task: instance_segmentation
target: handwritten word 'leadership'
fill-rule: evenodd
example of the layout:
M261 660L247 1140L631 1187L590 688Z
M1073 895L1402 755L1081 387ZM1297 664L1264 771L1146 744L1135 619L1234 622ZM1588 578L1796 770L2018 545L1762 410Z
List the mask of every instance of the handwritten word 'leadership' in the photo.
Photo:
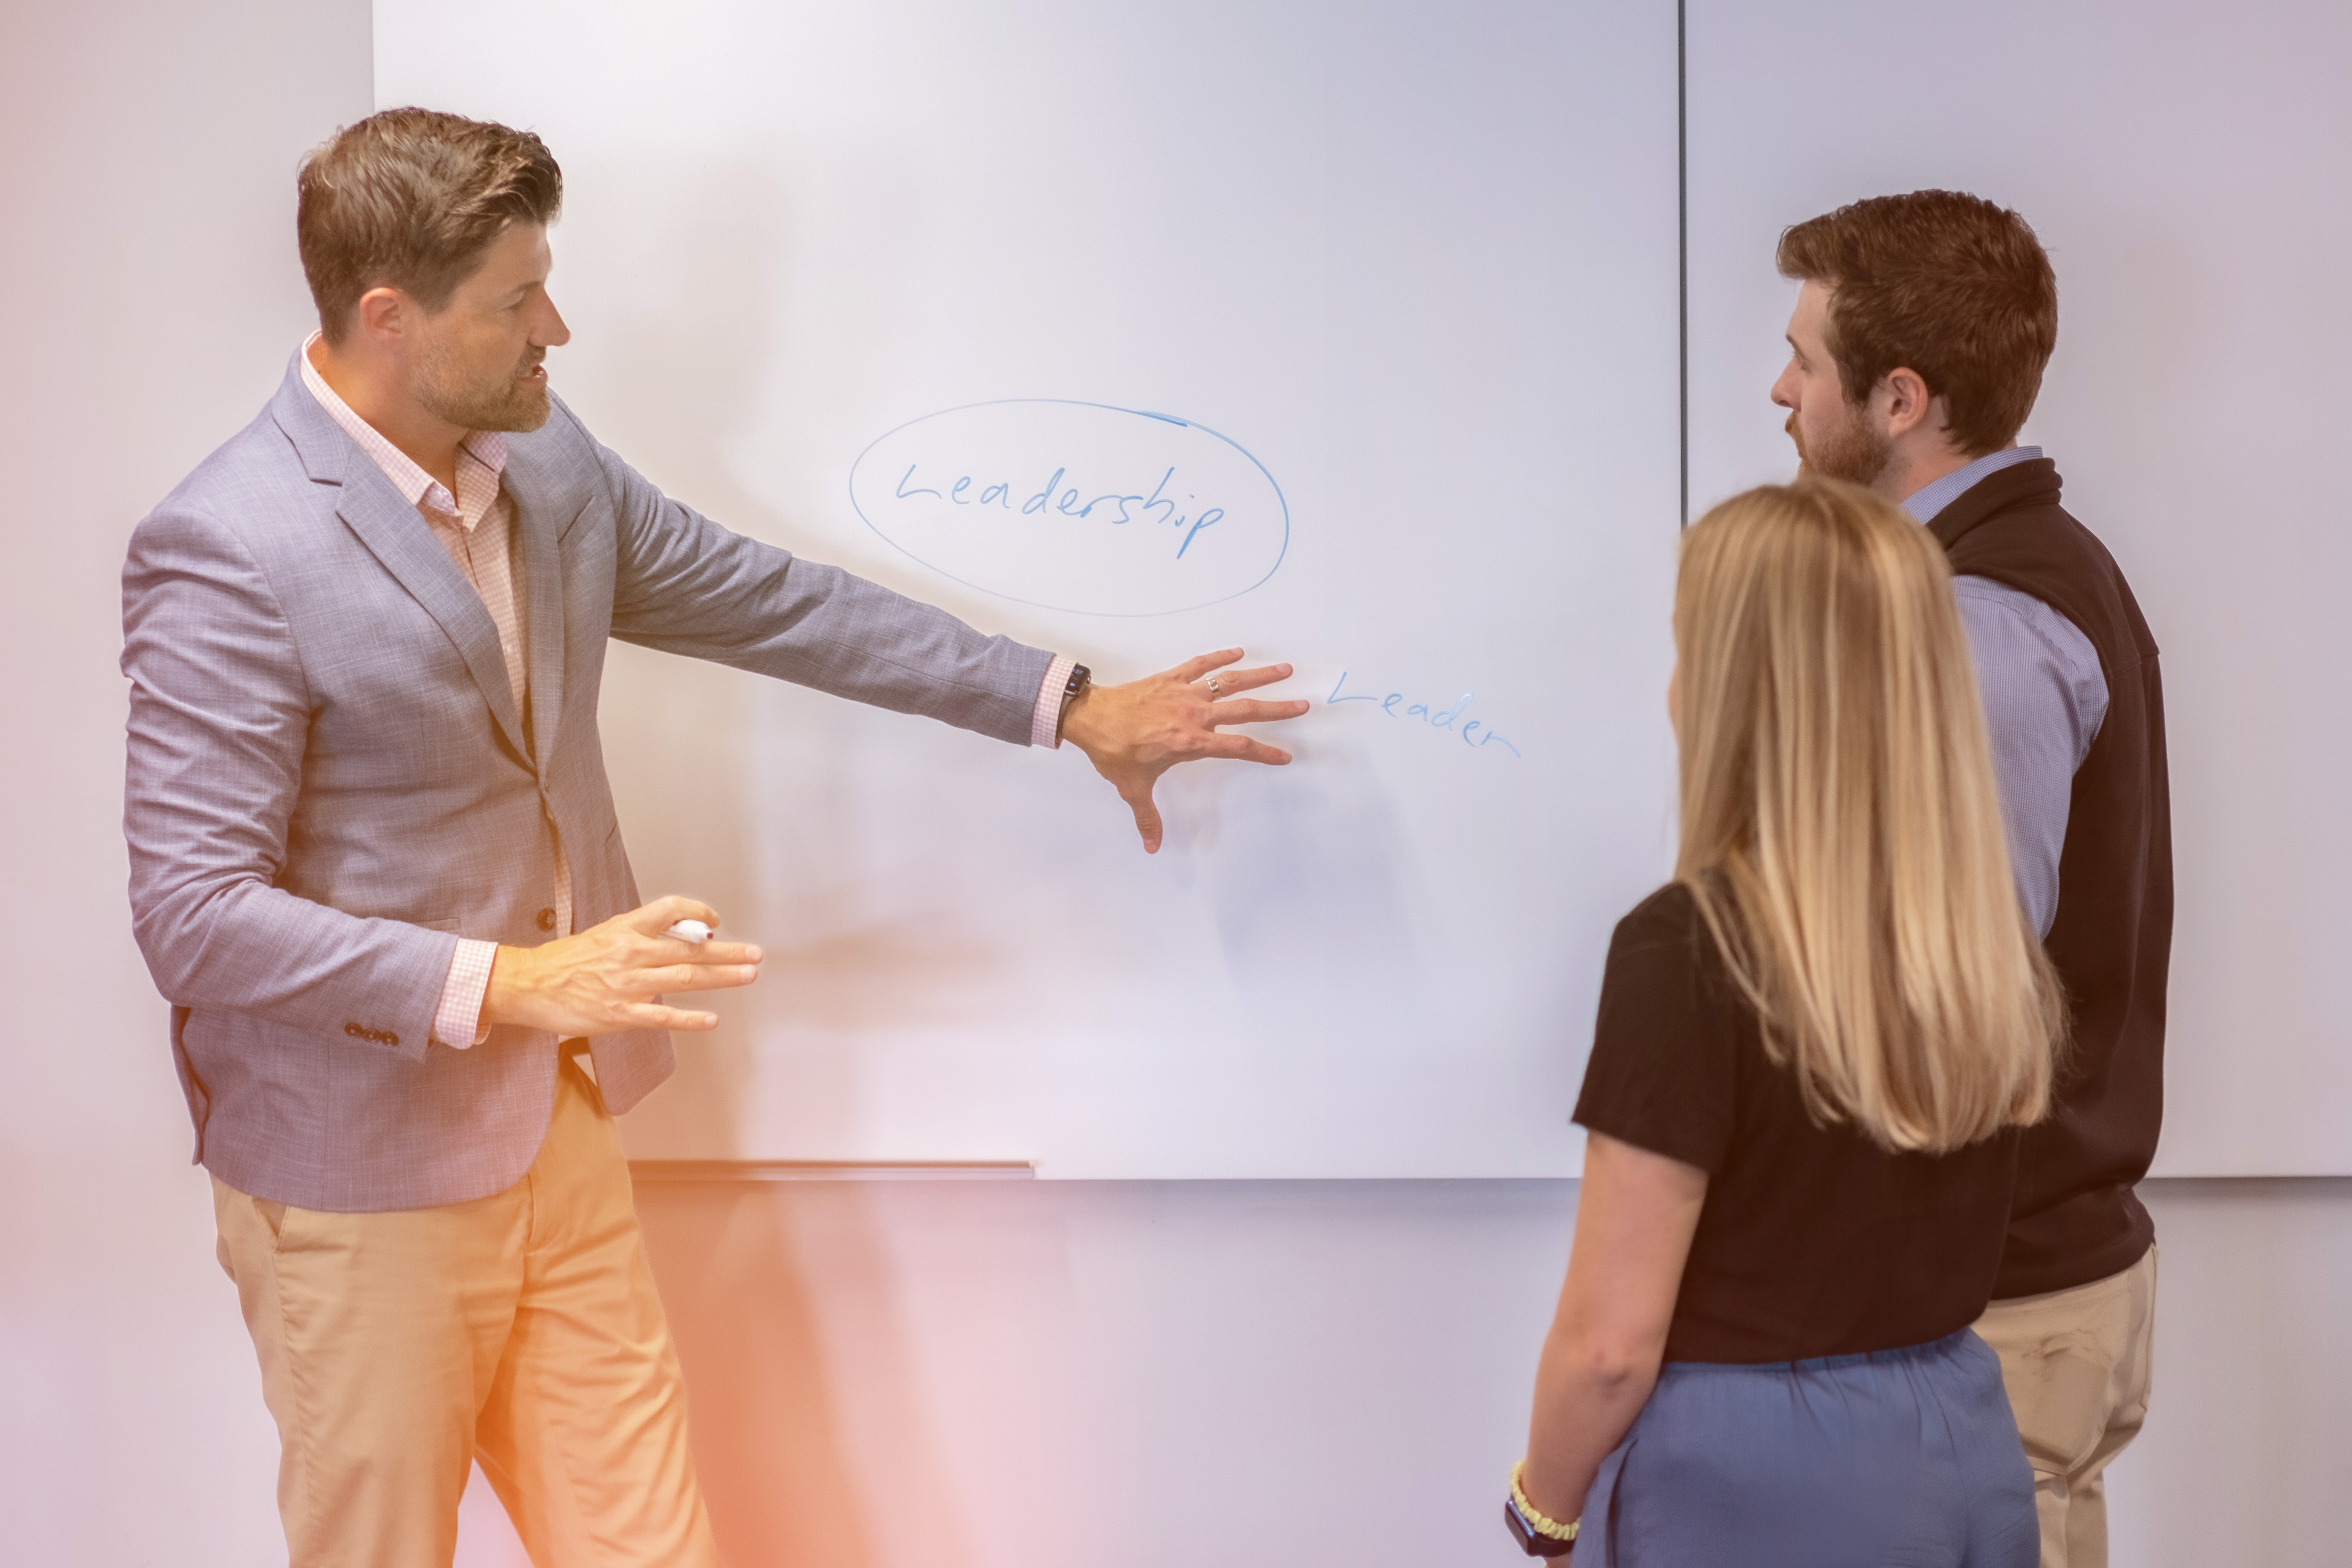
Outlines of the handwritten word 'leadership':
M1225 517L1224 508L1213 506L1189 517L1181 509L1198 498L1188 494L1181 504L1167 493L1176 470L1171 465L1148 496L1142 493L1103 492L1081 500L1086 492L1077 488L1062 489L1066 468L1058 467L1039 490L1027 496L1017 508L1020 515L1053 514L1091 521L1101 508L1100 521L1117 527L1138 521L1182 532L1175 552L1181 561L1198 535ZM967 495L976 482L971 475L958 476L944 490L915 482L919 464L910 464L895 489L895 499L905 501L927 495L958 506L994 507L1014 511L1013 486L1004 481L987 484L975 495Z
M1383 695L1367 692L1342 694L1349 673L1343 669L1327 701L1327 706L1353 701L1374 702L1381 712L1391 718L1410 721L1417 720L1433 729L1456 734L1465 744L1476 751L1498 743L1514 757L1522 756L1517 746L1480 719L1463 720L1473 696L1464 692L1450 707L1440 707L1421 701L1405 706L1405 693L1393 691Z

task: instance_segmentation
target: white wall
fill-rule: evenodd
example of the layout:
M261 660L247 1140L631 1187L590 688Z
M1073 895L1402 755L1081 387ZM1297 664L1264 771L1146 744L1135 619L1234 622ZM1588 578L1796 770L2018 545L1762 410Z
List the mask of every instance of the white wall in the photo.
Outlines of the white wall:
M231 1289L214 1264L205 1181L193 1170L157 1003L129 940L121 896L117 570L130 524L199 457L259 407L307 321L291 243L291 165L299 150L368 107L367 8L352 0L218 0L201 7L119 3L12 22L0 61L0 296L7 309L0 428L11 571L0 574L0 656L13 673L0 790L0 994L10 999L0 1158L0 1556L48 1568L242 1568L277 1556L273 1440ZM880 1184L646 1189L641 1210L686 1355L715 1516L738 1562L867 1568L942 1560L1039 1568L1327 1561L1426 1567L1512 1561L1495 1524L1496 1479L1519 1441L1528 1373L1569 1236L1573 1189L1565 1184ZM2299 1568L2342 1559L2334 1500L2352 1492L2341 1413L2352 1405L2352 1181L2151 1184L2166 1251L2156 1418L2117 1479L2121 1568L2224 1562ZM472 1568L512 1560L502 1521L472 1509L463 1554ZM1364 1521L1335 1550L1325 1521Z
M283 1551L271 1500L274 1441L231 1288L211 1258L208 1185L186 1163L192 1142L165 1042L165 1016L129 937L120 826L123 683L118 674L121 562L131 525L196 461L259 410L310 322L293 239L293 165L303 149L369 108L369 11L364 0L109 0L88 5L13 4L0 26L0 465L8 569L0 574L0 668L8 670L0 793L0 994L6 995L6 1090L0 1099L0 1557L21 1564L258 1563Z

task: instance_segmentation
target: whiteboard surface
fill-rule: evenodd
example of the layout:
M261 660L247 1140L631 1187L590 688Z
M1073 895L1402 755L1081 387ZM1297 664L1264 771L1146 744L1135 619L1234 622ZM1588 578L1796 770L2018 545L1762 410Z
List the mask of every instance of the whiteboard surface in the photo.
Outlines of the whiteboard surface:
M760 985L719 999L720 1031L679 1038L679 1076L624 1123L638 1158L1035 1160L1047 1176L1572 1175L1581 1146L1570 1126L1609 928L1669 867L1673 747L1662 708L1678 498L1675 19L1673 6L1001 4L603 5L378 0L377 102L418 102L539 130L567 174L552 290L576 337L550 361L556 386L598 435L672 493L727 522L1127 679L1224 645L1297 666L1291 768L1192 767L1162 784L1170 847L1146 858L1124 808L1076 755L1023 751L752 678L614 647L605 690L605 744L641 883L704 896L771 955Z
M2102 536L2127 574L2161 647L2169 735L2178 898L2160 1176L2352 1173L2352 994L2341 982L2352 933L2352 827L2340 803L2352 759L2346 734L2352 630L2342 585L2352 576L2339 374L2351 356L2352 9L2275 0L2218 7L2169 0L2125 11L1988 0L1964 12L1829 0L1793 13L1717 0L1691 0L1688 11L1691 468L1694 508L1790 472L1791 455L1766 392L1787 355L1781 337L1797 288L1775 276L1771 251L1782 227L1864 195L1935 186L1969 190L2021 210L2050 247L2062 299L2058 347L2023 441L2043 445L2064 478L2068 508Z

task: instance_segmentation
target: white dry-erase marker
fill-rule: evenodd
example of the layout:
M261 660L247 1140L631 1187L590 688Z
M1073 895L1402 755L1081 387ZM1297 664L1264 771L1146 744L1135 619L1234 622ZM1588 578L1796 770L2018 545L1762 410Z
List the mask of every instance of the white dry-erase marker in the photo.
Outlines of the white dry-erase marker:
M688 919L679 921L667 929L665 934L670 938L698 943L708 942L713 933L709 926L698 920Z

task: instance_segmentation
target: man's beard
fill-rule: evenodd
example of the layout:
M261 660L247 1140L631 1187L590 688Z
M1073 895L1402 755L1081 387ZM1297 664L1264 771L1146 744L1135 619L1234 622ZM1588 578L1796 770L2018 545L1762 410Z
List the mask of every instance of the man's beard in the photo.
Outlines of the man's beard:
M1861 411L1844 405L1845 418L1834 427L1818 449L1809 449L1800 428L1797 415L1791 412L1784 427L1797 447L1801 474L1811 474L1843 480L1866 487L1874 484L1895 460L1893 440L1873 429Z
M544 357L544 350L533 350L509 374L492 381L470 373L454 355L438 351L428 355L421 368L415 394L417 403L435 416L464 429L479 431L526 432L539 429L550 416L551 404L545 382L520 380Z

